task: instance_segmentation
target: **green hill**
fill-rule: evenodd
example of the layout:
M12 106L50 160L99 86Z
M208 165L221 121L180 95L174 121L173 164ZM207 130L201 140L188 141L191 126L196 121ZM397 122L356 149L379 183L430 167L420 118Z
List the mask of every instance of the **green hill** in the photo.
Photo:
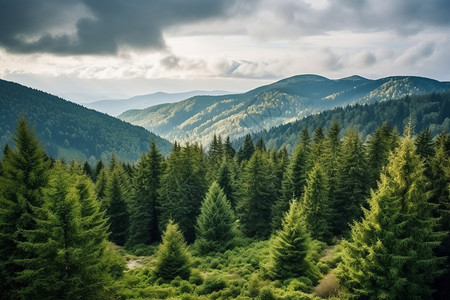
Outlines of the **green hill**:
M12 144L12 138L17 122L21 115L33 126L38 137L45 147L48 154L56 158L72 159L93 161L100 158L107 159L113 152L123 160L137 160L142 152L148 150L151 140L156 139L157 145L165 155L171 151L171 144L167 141L141 127L135 126L117 119L46 93L11 82L0 80L0 144L2 148L6 143Z
M450 83L438 81L426 78L406 76L389 77L376 80L371 80L357 76L334 80L315 75L299 75L279 81L275 83L257 88L246 93L220 96L197 96L177 103L163 104L140 110L129 110L118 117L133 124L142 126L169 140L185 140L201 142L205 144L210 141L212 134L230 135L233 140L249 133L256 132L303 118L307 116L337 107L343 107L350 104L363 103L371 103L398 98L408 95L450 91Z
M397 100L380 102L369 104L357 104L341 108L337 108L319 113L291 123L286 124L256 133L252 135L253 140L263 139L268 149L279 148L283 146L287 146L288 152L292 150L298 142L300 133L303 128L307 128L311 135L317 127L322 126L326 132L334 120L338 121L341 127L341 136L349 128L356 128L365 137L370 134L379 126L384 122L388 123L392 127L396 126L400 134L403 132L404 127L409 121L411 115L415 133L417 133L429 127L433 137L441 132L450 133L450 93L433 93L424 95L407 96ZM243 137L234 142L234 147L239 147L243 141Z

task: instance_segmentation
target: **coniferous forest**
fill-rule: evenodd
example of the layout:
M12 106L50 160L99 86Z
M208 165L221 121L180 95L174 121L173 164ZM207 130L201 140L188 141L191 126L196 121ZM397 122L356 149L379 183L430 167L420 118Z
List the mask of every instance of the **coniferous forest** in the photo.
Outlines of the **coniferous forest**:
M89 162L56 160L46 154L27 121L20 119L11 144L5 146L0 166L0 299L432 299L449 299L450 211L450 137L446 132L434 136L428 128L415 134L411 121L402 134L385 122L363 139L362 133L352 127L343 131L336 120L325 132L319 125L312 132L305 127L297 132L298 142L291 154L285 148L273 149L247 135L239 149L234 149L229 137L214 136L209 145L174 142L170 155L163 156L154 141L136 163L124 162L113 154L108 161L98 160L94 166Z

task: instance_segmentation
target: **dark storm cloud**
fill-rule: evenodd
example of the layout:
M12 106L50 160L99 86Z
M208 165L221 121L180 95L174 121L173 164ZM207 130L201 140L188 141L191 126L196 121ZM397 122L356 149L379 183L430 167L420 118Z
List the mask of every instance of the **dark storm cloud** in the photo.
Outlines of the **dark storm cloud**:
M226 0L84 0L0 0L0 46L5 47L8 51L21 53L44 52L63 54L115 54L120 46L127 46L135 48L148 48L163 49L165 45L162 33L164 29L170 26L220 16L227 11L227 7L232 5L234 1ZM65 27L73 27L72 32L60 32Z

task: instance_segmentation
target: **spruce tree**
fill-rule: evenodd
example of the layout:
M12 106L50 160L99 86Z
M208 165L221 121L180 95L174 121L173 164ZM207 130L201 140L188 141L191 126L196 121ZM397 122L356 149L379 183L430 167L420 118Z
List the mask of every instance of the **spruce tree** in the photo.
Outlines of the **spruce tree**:
M158 241L160 237L160 232L158 228L158 223L159 213L157 208L158 204L158 190L160 187L160 183L162 171L162 156L157 148L156 144L153 140L150 147L150 152L142 154L141 158L137 167L137 170L133 179L133 189L132 198L130 202L130 224L127 244L130 246L140 244L145 244L149 245L153 242Z
M416 152L411 138L407 135L396 152L390 155L386 171L381 177L377 190L373 192L369 201L369 209L364 209L364 217L361 221L354 224L351 231L351 240L343 243L342 262L339 266L338 273L341 283L347 290L351 298L362 299L422 299L430 296L431 292L429 285L438 273L439 260L433 255L433 250L439 243L439 234L433 231L435 220L431 217L432 207L429 202L428 182L424 174L424 166Z
M308 151L307 144L300 142L295 149L286 171L283 177L282 185L281 198L279 198L273 208L272 217L272 227L275 231L281 227L281 222L285 214L289 210L289 205L292 199L301 199L306 181L306 175L308 171Z
M303 276L310 278L313 282L317 282L321 275L319 270L313 260L314 250L312 244L311 238L302 219L300 204L295 200L291 202L289 210L285 216L282 223L282 229L276 233L271 242L270 251L271 258L268 270L273 279L278 279L297 278Z
M431 160L434 155L434 146L430 130L429 128L425 129L425 130L418 134L415 140L416 151L417 153L425 163L425 167L426 169L425 174L429 179L431 176Z
M329 197L328 177L320 165L317 163L309 173L302 202L301 203L302 214L305 220L306 227L313 238L325 242L330 242L331 238L330 225L332 215Z
M15 298L21 287L15 280L16 274L24 269L16 261L28 258L29 254L18 247L18 243L27 241L23 234L25 230L32 230L36 228L36 210L43 205L43 188L48 184L49 165L44 152L33 132L28 127L24 119L20 119L14 138L16 147L7 151L2 160L2 173L0 181L0 290L5 298Z
M309 158L310 168L317 163L323 163L324 161L325 145L325 137L321 126L318 126L315 131L314 134L313 142L310 147L310 156Z
M171 220L170 219L162 237L162 242L159 246L156 256L155 271L156 276L166 281L170 281L179 276L183 279L188 279L191 272L191 257L187 249L187 246L182 233L179 228L178 225Z
M109 228L111 233L109 237L110 241L114 242L115 244L123 246L125 243L127 238L129 223L129 213L126 201L125 196L124 190L122 186L121 175L119 174L120 170L113 170L106 187L106 195L105 197L107 205L106 214L109 220Z
M235 181L235 175L230 167L230 165L234 163L234 160L230 161L225 159L222 163L219 170L218 175L217 182L220 187L223 191L232 208L235 209L238 199L238 187Z
M271 216L271 210L276 198L276 192L273 185L274 179L272 171L272 167L269 158L262 152L258 150L253 155L246 165L242 180L242 198L238 206L239 216L243 231L248 237L263 238L269 237L271 230L270 222Z
M159 191L160 199L159 207L161 213L159 223L160 229L165 227L170 218L179 225L188 243L193 243L195 239L195 221L200 212L200 207L207 189L206 174L205 175L206 165L203 151L199 146L186 144L186 146L177 150L172 152L167 162L167 165L161 180L161 187Z
M369 176L365 154L365 149L358 132L354 130L349 130L346 135L342 147L342 153L337 175L336 186L333 205L335 214L334 222L334 233L337 235L341 234L349 229L349 224L356 220L362 216L361 206L365 204L365 199L369 193Z
M224 154L227 159L231 159L235 157L236 152L232 145L231 141L229 136L228 135L225 141L223 146L223 150Z
M105 216L99 209L90 179L80 174L72 175L61 165L57 165L52 174L49 185L45 192L45 201L36 218L37 225L35 229L23 231L27 241L19 242L19 247L30 254L29 258L19 260L25 269L19 274L18 280L24 283L24 287L20 291L21 296L28 299L38 297L45 299L77 299L100 298L107 296L107 288L112 282L112 278L109 273L110 267L105 259L107 229Z
M216 182L213 182L206 195L201 207L200 214L197 219L196 234L196 246L201 254L205 254L213 252L223 252L233 247L236 234L236 227L234 215L230 203L226 198L224 192Z
M208 180L212 182L213 181L217 179L217 174L223 159L223 148L221 136L217 137L214 133L212 142L210 144L210 148L208 154Z
M334 201L335 192L337 184L339 157L340 159L342 143L339 138L340 127L338 122L334 121L331 126L327 134L324 146L326 147L324 152L325 158L323 169L326 173L328 180L329 196L328 194L329 202L330 207Z
M242 145L239 149L237 153L238 162L240 163L243 161L248 161L252 156L255 151L255 148L250 134L247 134Z

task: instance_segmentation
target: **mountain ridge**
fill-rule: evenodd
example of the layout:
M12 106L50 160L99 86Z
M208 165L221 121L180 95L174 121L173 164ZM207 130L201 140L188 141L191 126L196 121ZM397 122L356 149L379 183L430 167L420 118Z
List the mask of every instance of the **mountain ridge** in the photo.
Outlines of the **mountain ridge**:
M259 131L300 119L309 115L334 108L359 103L371 103L400 98L404 96L429 93L450 91L450 82L440 82L436 80L422 77L410 76L393 76L377 79L369 79L356 75L339 79L329 79L322 76L311 74L293 76L280 80L271 84L262 86L241 94L234 94L218 96L196 96L179 102L159 105L140 110L127 111L118 116L122 120L141 126L171 141L178 140L185 140L207 144L213 134L229 135L233 140L246 134Z

